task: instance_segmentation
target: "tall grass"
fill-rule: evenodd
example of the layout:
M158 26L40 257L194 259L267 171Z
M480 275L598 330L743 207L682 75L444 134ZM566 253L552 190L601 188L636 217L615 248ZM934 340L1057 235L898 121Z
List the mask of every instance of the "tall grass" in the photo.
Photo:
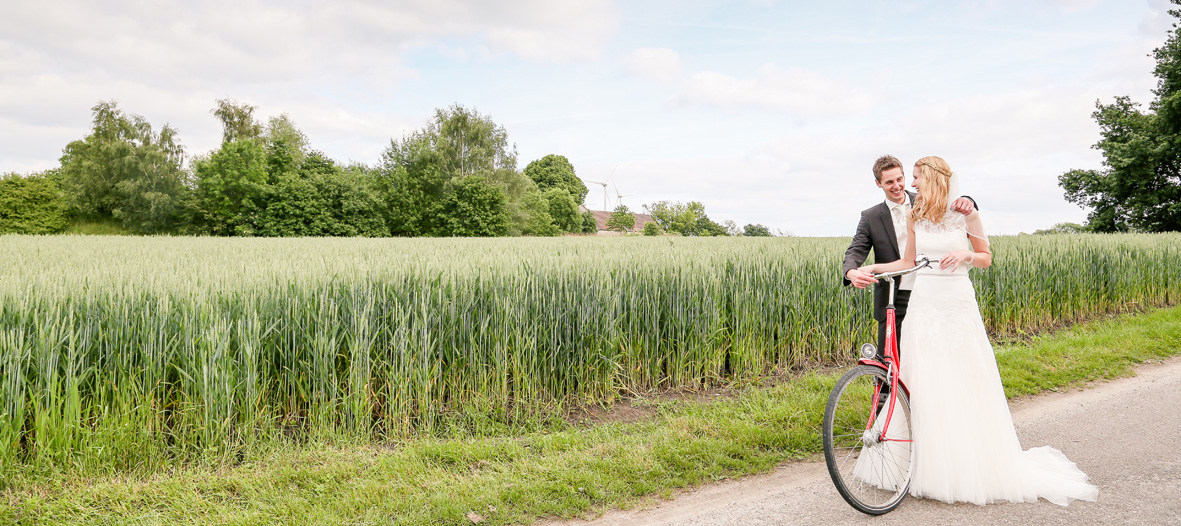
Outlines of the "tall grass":
M230 461L273 439L343 438L357 441L384 440L408 434L470 432L486 425L529 424L571 402L608 401L626 392L705 386L818 363L845 362L855 344L873 339L872 294L841 286L839 274L846 239L563 238L559 239L261 239L2 236L0 256L0 486L13 469L105 471L159 469L176 460ZM1181 284L1181 234L995 238L996 265L973 275L989 329L1011 334L1126 308L1177 303Z

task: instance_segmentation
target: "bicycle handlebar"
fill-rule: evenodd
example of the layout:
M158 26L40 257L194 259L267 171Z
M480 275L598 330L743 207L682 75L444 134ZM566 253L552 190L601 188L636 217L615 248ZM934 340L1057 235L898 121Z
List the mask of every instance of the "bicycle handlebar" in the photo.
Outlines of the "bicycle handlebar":
M916 258L917 265L911 269L897 271L874 275L873 277L878 280L887 279L915 272L921 269L929 266L932 262L926 255L918 255Z

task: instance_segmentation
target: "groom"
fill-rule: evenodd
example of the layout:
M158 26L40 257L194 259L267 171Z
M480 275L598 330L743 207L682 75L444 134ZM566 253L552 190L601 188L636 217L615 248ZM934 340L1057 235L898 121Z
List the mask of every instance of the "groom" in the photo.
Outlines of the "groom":
M862 211L856 232L844 258L844 284L863 288L878 282L869 274L860 270L872 249L876 263L888 263L901 259L907 240L907 219L915 194L906 190L905 174L902 163L892 155L881 156L874 164L873 171L877 186L883 190L886 201ZM895 288L896 342L900 341L901 329L915 275L909 274L892 280ZM874 318L878 321L878 359L884 355L886 309L888 301L888 288L877 286L875 290ZM965 196L958 199L950 206L965 215L976 208L974 200Z

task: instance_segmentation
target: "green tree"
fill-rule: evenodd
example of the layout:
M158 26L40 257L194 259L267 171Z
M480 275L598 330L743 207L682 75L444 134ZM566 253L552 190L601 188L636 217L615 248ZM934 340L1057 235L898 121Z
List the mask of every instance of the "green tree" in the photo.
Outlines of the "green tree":
M274 182L283 175L296 172L302 160L303 154L287 142L285 138L280 137L275 140L262 143L266 160L266 170L269 182Z
M295 149L289 144L284 136L267 143L267 179L260 204L263 208L258 217L258 235L290 237L297 236L315 236L356 235L343 233L333 213L333 203L327 191L334 177L340 172L332 161L316 153L297 165Z
M64 194L55 182L44 174L24 176L13 173L0 176L0 234L14 233L19 234L55 234L64 231L69 221L69 204Z
M320 182L321 194L328 202L336 226L326 235L341 236L385 237L390 235L387 225L381 214L382 200L376 179L370 172L362 167L351 166L334 170ZM309 158L319 157L319 153L313 153Z
M222 122L223 142L220 148L209 156L195 161L199 231L219 235L303 236L348 235L349 230L333 218L336 212L328 201L327 187L340 172L333 162L319 154L309 155L307 138L285 114L270 119L265 128L254 119L255 107L222 98L212 112Z
M215 101L216 107L211 111L221 122L223 126L223 143L230 143L240 140L254 140L260 138L262 134L262 127L254 118L254 113L257 108L251 105L238 103L231 99L219 99Z
M578 206L573 196L564 188L553 187L542 192L548 204L548 213L556 227L562 232L575 233L581 231L583 222L582 218L578 211Z
M262 236L283 237L312 236L325 236L331 226L331 216L315 182L310 178L301 173L283 172L274 183L266 186L263 191L266 205L258 214L257 230L252 233Z
M519 235L534 236L558 236L563 232L555 223L550 213L550 203L541 191L530 191L521 198L519 209L524 212L525 221L520 230Z
M539 211L547 211L532 198L526 204L524 196L536 191L536 185L516 172L516 149L508 143L507 132L485 115L458 105L436 111L435 116L425 127L391 143L383 153L383 160L379 169L389 231L395 235L501 235L546 229ZM482 214L466 222L455 213L466 209ZM503 209L496 211L486 209L494 203ZM456 201L468 198L477 199L469 204ZM521 179L529 183L522 187ZM499 218L504 218L503 229Z
M648 222L643 225L642 231L643 235L648 236L658 236L664 234L658 223L654 222Z
M743 229L742 235L750 237L771 237L772 234L769 228L761 224L747 224Z
M278 143L285 156L290 158L292 166L301 164L310 152L308 138L302 131L298 129L288 115L284 113L277 117L270 118L263 136L267 143L272 146Z
M320 152L310 150L308 139L285 114L270 119L265 129L254 120L254 107L220 99L213 113L222 121L224 142L219 150L196 161L196 200L201 230L218 235L303 236L385 236L390 234L388 204L383 198L383 188L396 183L408 170L399 166L389 175L358 164L343 168Z
M729 234L725 227L715 222L703 215L698 220L693 230L689 235L693 235L705 237L722 236L728 236Z
M266 209L268 186L268 165L267 156L261 144L254 140L243 139L223 144L221 148L207 158L195 160L196 187L196 203L199 226L202 231L216 235L257 235L259 228L258 215Z
M534 182L523 174L512 169L500 168L486 175L487 181L499 187L505 196L506 208L510 218L510 223L507 235L514 236L556 236L562 232L551 213L552 204L547 193L542 192Z
M187 225L191 218L191 178L189 172L182 168L183 151L175 139L175 130L165 125L159 135L153 137L149 127L141 128L144 137L153 141L136 149L136 160L140 169L137 176L122 180L115 185L116 193L122 197L122 203L113 212L113 216L122 223L123 227L134 233L151 234L174 232Z
M524 170L525 175L534 181L540 189L545 190L560 188L566 190L575 202L575 206L583 203L588 192L588 188L576 175L573 166L565 156L552 154L529 163Z
M508 143L507 131L487 116L457 104L450 107L436 110L435 116L420 134L439 155L439 160L442 164L442 171L452 178L458 178L490 172L499 168L516 170L517 153L515 146Z
M509 224L509 218L506 210L504 196L498 187L489 183L481 176L473 175L448 183L449 187L437 207L438 223L433 234L440 237L501 236L506 235Z
M688 236L701 235L702 229L707 226L701 219L708 221L703 203L693 201L688 203L660 201L649 205L644 205L645 209L662 228L667 232Z
M1061 223L1058 223L1048 229L1041 229L1034 232L1035 235L1052 234L1079 234L1087 231L1087 229L1084 225L1068 222Z
M436 230L436 207L443 197L445 187L450 177L442 171L442 164L437 153L430 146L429 142L416 137L408 137L401 141L393 141L383 154L378 173L388 229L392 235L409 237L429 235Z
M635 222L635 215L624 205L618 205L611 214L606 224L607 229L617 231L624 234L634 228Z
M1086 227L1091 231L1108 232L1133 230L1156 232L1181 230L1181 35L1175 23L1164 45L1155 50L1157 87L1154 91L1156 97L1145 113L1127 96L1118 96L1112 104L1096 103L1096 111L1091 115L1100 126L1101 138L1093 147L1103 152L1105 170L1072 170L1058 177L1067 200L1091 209ZM1168 12L1175 18L1181 19L1181 10L1173 9ZM1181 5L1181 0L1172 0L1174 5Z
M588 210L582 213L581 229L581 233L588 234L595 234L598 230L598 225L597 220L592 212Z
M92 133L84 139L71 142L64 148L61 160L61 184L74 211L81 217L96 220L114 219L121 222L126 229L138 233L159 233L175 230L187 214L186 208L189 202L189 174L183 169L184 151L177 139L176 130L166 125L157 134L142 116L124 114L113 100L94 105Z
M266 209L259 214L257 234L267 236L363 236L372 237L389 235L386 225L380 214L381 200L371 176L362 169L343 170L319 152L310 152L297 171L280 173L275 182L267 186Z

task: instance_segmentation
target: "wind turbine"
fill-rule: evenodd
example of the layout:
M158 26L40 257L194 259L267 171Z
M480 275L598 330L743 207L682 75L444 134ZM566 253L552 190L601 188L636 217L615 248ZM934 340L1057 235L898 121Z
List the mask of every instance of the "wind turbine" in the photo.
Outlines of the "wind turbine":
M611 211L608 207L608 200L607 185L610 181L613 185L612 179L616 169L617 169L618 165L616 165L605 182L594 181L588 180L582 180L586 183L589 183L601 185L603 189L604 202L603 209L605 211Z
M607 184L606 182L601 182L588 180L584 180L585 183L599 184L603 187L604 203L604 211L608 210L607 209L607 192L606 188Z
M627 197L631 196L630 194L626 195L620 193L617 187L613 181L612 181L611 185L615 191L617 200L616 201L616 208L622 204L621 201L623 197Z

